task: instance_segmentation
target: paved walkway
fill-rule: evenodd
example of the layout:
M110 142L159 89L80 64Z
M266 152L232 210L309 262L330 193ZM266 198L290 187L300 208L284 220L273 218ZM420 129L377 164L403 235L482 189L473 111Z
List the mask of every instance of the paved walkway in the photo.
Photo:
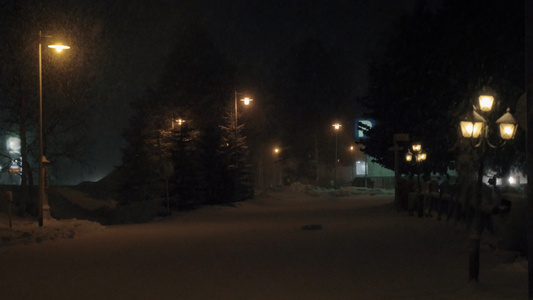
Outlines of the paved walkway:
M0 247L0 296L4 299L270 299L527 299L527 270L521 262L504 263L509 257L486 248L482 249L480 284L468 284L468 254L466 234L448 224L431 219L411 218L394 210L391 196L326 197L310 197L300 193L267 193L257 199L234 206L217 206L181 213L146 224L113 226L69 239L60 239L37 244Z

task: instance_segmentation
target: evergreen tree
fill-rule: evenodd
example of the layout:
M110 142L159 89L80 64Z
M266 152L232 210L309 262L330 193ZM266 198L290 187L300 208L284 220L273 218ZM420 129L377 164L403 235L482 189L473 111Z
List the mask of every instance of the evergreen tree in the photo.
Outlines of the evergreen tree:
M459 116L470 110L480 90L487 85L498 93L496 98L500 103L500 110L493 113L498 118L507 106L513 109L524 88L523 45L524 34L523 23L523 1L515 0L504 2L495 0L487 1L471 1L445 0L438 11L434 12L426 8L422 0L413 13L400 18L391 31L386 50L382 56L371 65L368 95L362 101L370 117L378 122L368 133L369 139L365 140L365 152L375 158L377 162L388 168L393 168L394 162L389 148L392 144L392 138L394 133L409 133L412 140L422 142L430 158L424 165L428 171L445 172L456 155L454 145L457 141ZM519 138L514 144L522 145Z
M161 190L157 176L157 165L170 160L175 170L170 179L170 189L173 197L177 197L178 206L228 202L245 199L245 195L237 197L234 190L240 188L241 184L235 181L235 175L225 160L219 148L223 130L219 126L223 121L223 108L230 100L232 81L232 71L224 58L214 46L210 38L202 28L194 25L179 33L175 50L170 55L167 63L161 75L157 88L135 102L134 109L136 113L124 135L129 145L124 151L123 164L131 176L122 185L125 202L159 196ZM177 117L185 120L185 125L172 129L172 123Z
M253 197L253 179L248 147L246 143L246 136L243 135L244 124L237 125L235 117L235 111L231 108L227 108L224 120L224 124L219 127L222 129L222 137L220 147L220 151L224 160L226 168L225 172L231 179L229 183L233 188L229 191L232 193L230 198L234 201L242 201Z

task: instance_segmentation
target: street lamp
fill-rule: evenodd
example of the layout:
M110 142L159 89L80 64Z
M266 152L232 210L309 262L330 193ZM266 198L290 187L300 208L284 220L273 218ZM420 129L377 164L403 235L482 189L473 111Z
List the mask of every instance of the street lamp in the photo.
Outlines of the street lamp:
M337 189L337 184L338 178L337 180L338 174L338 169L337 171L338 165L338 132L340 129L340 128L342 125L338 123L336 123L332 125L334 127L336 140L335 147L335 167L334 184L334 188Z
M477 110L475 105L472 111L462 116L460 123L461 133L463 137L471 140L474 148L480 148L480 157L477 182L477 191L476 195L477 205L481 204L483 195L482 191L483 185L482 180L484 172L484 159L488 147L497 148L504 146L507 141L514 138L518 126L508 107L506 113L495 122L498 126L501 140L498 144L494 144L489 141L489 126L482 114L489 114L492 110L494 102L494 96L484 92L478 97L478 106ZM483 212L478 208L475 213L474 218L473 234L471 234L470 241L469 272L469 281L478 281L479 273L480 247L480 238L484 228L483 218L486 213Z
M43 115L42 86L42 39L45 37L52 37L50 36L44 36L40 30L39 32L39 44L38 48L39 60L39 156L38 160L39 168L39 203L38 207L39 211L38 222L40 227L44 226L43 225L43 219L50 219L50 207L46 196L45 189L45 171L44 164L49 162L46 158L44 154L43 129ZM70 49L70 47L64 45L56 44L54 45L48 45L49 48L53 48L59 53L66 49Z
M172 128L174 131L174 124L177 123L180 127L180 131L184 122L185 123L186 121L180 118L178 119L172 120Z
M354 146L352 145L349 150L350 150L352 158L351 167L351 172L352 174L351 179L353 182L354 178L354 163L355 161L353 155L354 157Z
M281 152L280 148L279 147L275 147L273 150L274 164L274 172L273 170L274 176L274 180L273 180L276 185L281 186L281 169L279 161L279 156ZM276 179L277 176L277 181Z
M235 98L234 96L235 104L235 125L237 128L238 122L238 116L237 118L238 112L238 95L243 93L238 93L236 89L235 91ZM245 104L245 105L249 105L253 100L253 99L247 97L239 100Z
M243 93L238 93L236 89L235 91L234 103L235 109L235 134L234 132L235 138L235 146L234 144L235 150L235 168L237 168L238 160L237 152L238 140L238 95ZM249 105L253 100L253 99L246 97L239 100L242 102L246 105Z
M427 154L422 151L422 147L421 143L417 142L411 145L411 149L408 150L405 156L405 160L409 163L416 164L417 180L417 188L418 190L416 194L416 198L418 201L418 216L421 217L423 216L423 200L420 196L421 189L420 178L420 164L427 159Z

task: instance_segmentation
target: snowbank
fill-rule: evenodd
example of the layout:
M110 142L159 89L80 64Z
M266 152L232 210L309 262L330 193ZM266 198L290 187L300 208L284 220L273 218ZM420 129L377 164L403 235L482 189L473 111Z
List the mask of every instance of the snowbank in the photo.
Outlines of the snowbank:
M0 213L0 246L19 245L19 244L40 243L47 240L66 239L71 239L76 236L91 232L102 231L106 228L98 223L85 220L72 219L64 220L58 220L52 219L44 221L44 226L39 227L36 220L20 218L12 215L11 229L9 225L9 216L4 213Z

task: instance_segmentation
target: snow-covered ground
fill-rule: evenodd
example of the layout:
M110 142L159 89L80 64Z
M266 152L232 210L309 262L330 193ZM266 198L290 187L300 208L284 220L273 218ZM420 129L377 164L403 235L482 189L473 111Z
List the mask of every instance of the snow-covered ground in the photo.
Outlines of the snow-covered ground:
M95 231L105 230L105 226L100 225L99 223L75 218L63 220L54 220L56 219L45 220L45 226L39 227L36 219L28 218L24 219L16 216L12 216L11 227L9 227L9 217L7 213L0 212L0 246L7 245L27 244L36 242L40 243L47 240L54 240L64 238L69 239L73 238L77 235ZM322 188L310 185L304 185L299 183L295 183L284 190L304 193L308 195L323 197L342 197L362 195L391 195L395 191L384 189L372 189L357 187L343 187L337 190L333 189ZM65 188L58 189L58 193L75 205L87 211L93 211L105 207L116 207L115 201L108 199L96 199L74 188L65 187Z
M482 247L480 284L468 284L468 240L465 228L433 219L409 217L407 213L395 211L393 203L393 191L376 189L348 188L337 191L294 185L291 190L262 192L255 199L232 206L211 206L179 213L144 224L105 226L82 220L48 221L42 229L34 222L16 220L11 231L7 228L5 215L0 217L0 232L4 245L0 247L0 299L6 299L523 299L527 299L527 261L513 252L494 250L485 243Z

